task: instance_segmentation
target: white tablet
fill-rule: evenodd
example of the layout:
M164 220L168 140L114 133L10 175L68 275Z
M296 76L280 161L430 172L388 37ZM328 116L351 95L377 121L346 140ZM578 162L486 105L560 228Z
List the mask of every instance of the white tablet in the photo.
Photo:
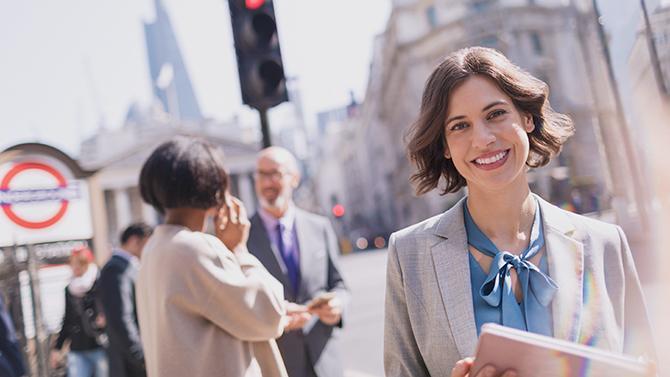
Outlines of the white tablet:
M477 348L474 364L470 376L476 376L478 371L483 367L490 364L497 368L499 372L509 369L513 369L517 372L519 377L533 377L537 376L550 377L647 377L654 376L654 370L650 363L626 356L579 344L489 323L483 325Z

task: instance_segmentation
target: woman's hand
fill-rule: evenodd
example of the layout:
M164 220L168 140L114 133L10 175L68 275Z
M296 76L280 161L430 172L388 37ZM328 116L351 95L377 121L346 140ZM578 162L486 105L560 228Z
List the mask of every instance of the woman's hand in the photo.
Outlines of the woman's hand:
M504 373L500 374L494 366L488 365L481 369L476 376L470 376L469 372L474 362L474 358L464 358L466 359L459 360L454 367L451 372L451 377L494 377L498 376L503 377L517 377L517 373L512 370L506 370Z
M100 313L99 313L96 318L95 321L95 325L96 325L98 329L104 329L106 326L106 319L104 315Z
M290 331L300 329L310 320L312 316L307 310L306 306L290 302L286 302L287 314L288 321L285 326L285 331Z
M332 326L336 325L340 322L341 318L342 310L342 306L341 302L339 298L336 297L329 300L323 304L309 310L311 313L318 316L319 318L324 324Z
M62 358L60 351L56 350L52 350L50 354L50 359L49 361L51 369L54 370L58 368L61 362Z
M246 251L246 245L249 235L250 223L243 205L240 200L226 193L224 203L219 210L215 218L215 231L216 235L224 244L229 249L235 252L242 251Z

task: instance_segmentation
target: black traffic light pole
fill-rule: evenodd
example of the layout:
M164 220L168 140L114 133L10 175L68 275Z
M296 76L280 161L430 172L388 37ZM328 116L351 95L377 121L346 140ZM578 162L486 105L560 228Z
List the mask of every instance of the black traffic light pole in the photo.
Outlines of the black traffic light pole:
M271 146L271 137L269 128L269 124L267 114L267 109L260 109L258 110L260 117L261 128L262 136L262 148L266 148Z
M272 144L267 113L268 109L288 100L288 95L282 61L273 2L272 0L228 0L230 10L242 99L243 103L259 111L263 148L268 147Z

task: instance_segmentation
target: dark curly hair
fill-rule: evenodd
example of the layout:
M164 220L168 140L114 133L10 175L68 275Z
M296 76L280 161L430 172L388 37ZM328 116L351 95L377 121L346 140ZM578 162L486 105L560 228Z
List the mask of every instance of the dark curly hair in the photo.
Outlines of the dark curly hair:
M167 209L187 207L191 208L206 209L221 205L224 200L224 196L228 183L228 177L224 168L222 154L219 149L202 139L192 137L178 136L158 146L143 165L140 175L140 190L143 200L162 213Z
M456 169L451 159L445 158L444 154L446 145L445 124L449 99L454 90L469 78L476 75L485 76L493 80L512 100L515 107L521 112L532 115L534 130L528 133L530 150L526 164L530 167L538 167L546 165L561 149L563 144L574 132L573 122L568 116L553 111L548 101L549 90L547 84L512 63L501 53L493 49L481 47L472 47L459 50L449 55L433 71L425 84L419 117L406 134L407 150L409 159L417 168L417 172L411 176L410 180L416 187L417 194L423 194L437 187L441 176L446 180L446 187L440 194L459 191L467 183Z

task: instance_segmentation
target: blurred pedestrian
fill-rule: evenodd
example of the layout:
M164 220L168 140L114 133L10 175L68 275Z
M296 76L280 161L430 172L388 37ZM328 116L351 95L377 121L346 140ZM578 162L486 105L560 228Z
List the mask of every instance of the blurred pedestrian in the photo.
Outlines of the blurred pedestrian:
M419 194L429 192L443 182L445 194L467 187L467 196L446 212L393 234L389 245L385 320L384 361L387 376L437 376L450 372L453 377L468 375L482 324L491 322L616 352L654 358L651 333L639 281L628 244L620 227L577 215L558 208L530 192L527 169L547 165L574 130L572 122L567 116L554 112L548 104L548 86L513 64L497 51L475 46L452 53L432 72L425 86L419 118L409 133L408 154L418 170L412 177Z
M0 376L7 377L20 377L26 374L25 366L18 342L15 329L7 308L5 306L3 295L0 293Z
M256 166L255 187L261 205L258 211L251 219L251 228L249 240L249 249L284 286L284 294L289 303L289 308L295 312L286 331L277 342L290 377L338 377L343 375L339 346L335 333L342 327L344 310L349 294L338 268L337 260L339 253L336 235L328 218L307 212L295 206L292 198L294 189L299 185L300 175L296 159L288 150L278 147L269 147L259 153Z
M187 137L178 137L159 145L143 165L140 177L140 189L143 199L165 215L165 224L158 225L144 248L137 283L137 308L148 377L205 377L216 376L245 377L261 376L268 377L287 375L274 339L282 333L285 323L282 287L247 250L246 243L249 233L249 222L241 202L227 194L228 180L220 151L203 140ZM207 224L213 220L214 236L204 232Z
M104 346L106 342L106 336L104 332L105 321L101 306L97 296L97 284L99 271L93 260L93 253L86 246L73 249L69 261L73 276L65 291L65 311L61 329L50 357L51 368L55 369L60 363L62 356L60 352L66 340L70 340L69 351L67 355L67 369L68 377L108 377L108 362Z
M109 358L110 375L114 377L139 377L146 376L143 353L137 318L135 295L135 282L139 266L139 260L145 243L153 231L151 227L143 223L134 223L124 229L120 236L121 247L114 250L112 256L103 268L100 274L99 291L107 324L106 330L109 338L108 354Z

